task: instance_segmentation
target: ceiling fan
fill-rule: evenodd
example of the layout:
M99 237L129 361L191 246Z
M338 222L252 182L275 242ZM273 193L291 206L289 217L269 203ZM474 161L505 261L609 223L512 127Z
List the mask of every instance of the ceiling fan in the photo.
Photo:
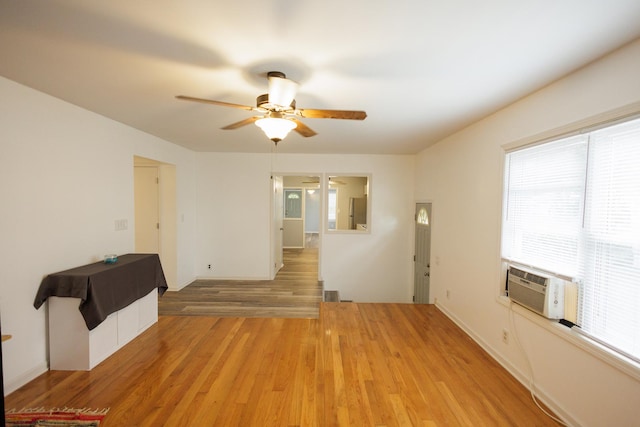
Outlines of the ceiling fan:
M338 185L346 185L346 182L339 180L335 177L329 176L328 179L329 186ZM302 183L307 184L320 184L320 180L319 177L310 177L310 180L306 181L302 181Z
M290 131L294 130L304 137L310 137L316 135L314 131L301 121L300 118L318 118L364 120L367 116L365 111L313 109L297 109L295 99L297 83L286 78L284 73L276 71L267 72L268 84L268 93L256 97L256 107L181 95L176 96L177 99L204 103L258 112L261 114L227 125L221 129L232 130L249 124L254 123L276 144L287 136Z

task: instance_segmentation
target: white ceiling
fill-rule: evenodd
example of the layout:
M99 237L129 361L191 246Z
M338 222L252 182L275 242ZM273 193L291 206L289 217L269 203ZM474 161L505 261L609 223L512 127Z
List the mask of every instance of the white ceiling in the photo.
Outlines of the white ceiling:
M259 76L268 71L281 71L300 84L296 99L298 108L366 110L366 121L303 119L318 135L305 139L293 131L278 147L278 152L414 154L431 144L633 40L640 37L640 0L401 0L297 1L279 0L137 0L88 1L84 0L0 0L0 75L164 139L197 151L270 152L272 144L254 124L230 131L219 128L253 115L248 111L176 100L177 94L255 106L255 97L267 91L267 80Z

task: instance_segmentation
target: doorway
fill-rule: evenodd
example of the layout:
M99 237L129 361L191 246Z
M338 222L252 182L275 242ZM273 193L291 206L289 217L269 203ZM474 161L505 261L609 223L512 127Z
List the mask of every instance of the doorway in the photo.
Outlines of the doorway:
M135 238L134 251L140 253L158 253L169 288L177 289L177 221L176 198L176 166L137 156L134 157L134 233Z
M431 203L417 203L415 213L415 254L414 299L415 303L424 304L429 304L430 284L430 250L432 217L432 207Z
M272 279L284 265L285 258L283 254L286 247L289 257L298 253L308 258L312 254L318 267L320 262L319 257L320 238L322 203L322 195L320 175L273 175L271 184L273 210L272 215Z

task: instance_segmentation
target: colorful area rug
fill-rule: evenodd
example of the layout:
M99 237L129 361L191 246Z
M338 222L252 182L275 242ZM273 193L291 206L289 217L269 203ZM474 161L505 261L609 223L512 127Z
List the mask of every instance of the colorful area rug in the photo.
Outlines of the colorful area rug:
M27 426L40 427L98 427L109 409L92 409L88 408L76 409L67 407L47 409L43 408L32 408L17 410L13 409L5 412L5 423L7 427L23 427Z

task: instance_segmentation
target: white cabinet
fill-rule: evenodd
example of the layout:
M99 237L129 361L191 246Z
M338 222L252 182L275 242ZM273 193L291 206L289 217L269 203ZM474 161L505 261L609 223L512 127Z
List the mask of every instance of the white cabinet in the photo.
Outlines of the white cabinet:
M117 312L111 314L93 330L88 330L83 317L78 308L80 302L79 298L59 297L49 297L48 301L49 309L49 334L50 370L90 370L144 331L156 322L158 318L157 301L157 289L153 289L150 293Z

